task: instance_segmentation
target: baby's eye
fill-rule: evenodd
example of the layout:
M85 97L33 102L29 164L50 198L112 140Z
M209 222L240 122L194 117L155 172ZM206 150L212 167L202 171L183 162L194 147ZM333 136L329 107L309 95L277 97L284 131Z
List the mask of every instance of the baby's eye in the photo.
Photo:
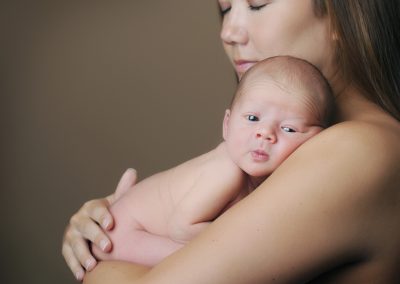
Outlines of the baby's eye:
M281 127L283 131L291 133L293 133L298 132L294 129L289 127L284 126L282 127Z
M259 118L257 116L253 115L248 115L246 116L247 120L252 121L259 121Z

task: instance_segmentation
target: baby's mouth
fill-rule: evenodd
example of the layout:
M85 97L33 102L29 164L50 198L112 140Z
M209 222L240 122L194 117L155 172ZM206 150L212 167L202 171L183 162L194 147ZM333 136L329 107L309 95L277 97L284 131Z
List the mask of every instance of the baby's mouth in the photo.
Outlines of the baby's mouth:
M252 151L251 154L254 160L258 162L264 162L269 160L269 156L268 153L263 150L259 149L258 150Z

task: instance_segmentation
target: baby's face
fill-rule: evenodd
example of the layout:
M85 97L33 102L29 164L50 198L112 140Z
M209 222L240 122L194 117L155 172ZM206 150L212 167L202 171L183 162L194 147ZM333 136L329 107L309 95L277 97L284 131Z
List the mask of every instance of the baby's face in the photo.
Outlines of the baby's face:
M232 109L227 111L224 119L223 134L230 155L236 164L249 175L257 177L269 175L298 147L307 140L318 133L323 129L315 117L315 111L310 107L303 91L299 90L298 92L280 85L273 81L265 81L261 82L254 82L244 87L241 95L234 104Z

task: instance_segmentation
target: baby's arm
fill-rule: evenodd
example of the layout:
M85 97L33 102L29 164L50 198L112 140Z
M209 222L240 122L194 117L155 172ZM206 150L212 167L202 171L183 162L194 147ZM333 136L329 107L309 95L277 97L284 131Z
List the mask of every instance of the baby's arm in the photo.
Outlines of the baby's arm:
M186 194L182 200L178 203L170 220L169 225L169 232L171 239L182 243L186 243L199 234L212 221L221 214L228 204L235 200L245 185L245 176L243 172L230 158L226 150L224 141L214 150L212 155L201 165L200 174L190 190Z
M174 168L154 175L140 182L115 202L110 208L115 221L115 228L108 234L114 246L111 253L107 254L93 246L93 252L96 257L102 260L123 260L152 266L180 248L202 230L212 220L216 218L226 206L230 202L238 195L243 183L243 173L231 160L226 151L224 142L212 151L182 164ZM174 200L180 200L178 204L174 205ZM173 212L168 214L172 207Z
M110 231L109 236L113 245L112 251L108 253L103 252L95 246L92 247L93 253L99 260L122 260L142 264L148 266L153 266L183 246L182 244L175 242L169 238L164 236L149 232L148 229L153 232L162 230L161 226L163 221L159 221L163 215L163 206L158 197L158 190L164 178L165 173L159 173L144 180L139 183L121 197L109 208L114 218L115 222L114 230Z

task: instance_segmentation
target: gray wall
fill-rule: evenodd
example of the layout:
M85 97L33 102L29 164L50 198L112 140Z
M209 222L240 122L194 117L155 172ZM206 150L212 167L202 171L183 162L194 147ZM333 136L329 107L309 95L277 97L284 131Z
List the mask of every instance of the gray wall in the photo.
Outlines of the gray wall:
M174 165L210 149L220 141L223 113L234 91L235 78L219 41L219 19L215 1L194 1L178 0L156 1L35 1L8 0L0 2L0 49L1 201L1 283L75 283L60 254L62 234L69 217L86 200L103 196L113 191L120 176L126 167L137 167L141 178Z

